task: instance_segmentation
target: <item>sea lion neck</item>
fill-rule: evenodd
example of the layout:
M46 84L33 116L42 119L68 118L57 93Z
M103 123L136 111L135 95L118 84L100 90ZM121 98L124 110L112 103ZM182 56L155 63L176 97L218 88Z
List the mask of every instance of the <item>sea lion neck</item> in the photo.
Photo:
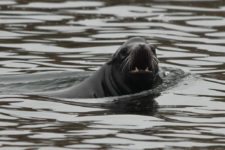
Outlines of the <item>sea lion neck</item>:
M124 81L124 77L121 73L120 70L119 70L117 65L105 64L104 67L105 68L104 71L104 82L103 82L107 88L105 89L110 93L115 93L112 95L121 95L133 93L132 92L131 90Z

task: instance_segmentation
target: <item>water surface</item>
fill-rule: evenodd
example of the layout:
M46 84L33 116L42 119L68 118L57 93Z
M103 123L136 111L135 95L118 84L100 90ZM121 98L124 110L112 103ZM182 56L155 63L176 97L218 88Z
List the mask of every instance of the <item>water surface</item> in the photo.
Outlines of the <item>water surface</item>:
M76 149L172 149L221 150L225 148L225 45L225 0L127 0L123 1L113 0L86 1L64 0L31 0L0 0L0 58L1 90L0 101L0 149L37 149L41 150ZM103 103L109 99L92 100L66 99L55 99L16 93L15 90L22 91L26 89L37 91L45 91L51 87L57 89L65 87L65 80L70 81L71 74L67 72L82 71L95 71L108 60L120 45L130 37L143 36L151 43L157 47L161 66L178 68L199 76L198 78L189 78L181 84L163 92L155 99L160 107L153 113L134 111L113 111L96 105L96 103ZM12 75L33 76L24 80L6 80L5 76L14 76ZM42 81L43 77L36 74L47 74ZM31 84L40 80L39 84Z

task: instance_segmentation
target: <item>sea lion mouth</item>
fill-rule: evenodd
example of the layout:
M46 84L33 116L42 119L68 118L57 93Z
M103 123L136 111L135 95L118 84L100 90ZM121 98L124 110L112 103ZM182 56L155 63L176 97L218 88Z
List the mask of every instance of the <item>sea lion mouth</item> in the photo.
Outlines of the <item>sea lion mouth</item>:
M121 60L122 60L119 65L121 70L124 75L128 75L128 77L138 77L138 78L147 76L150 77L154 76L158 71L158 60L156 55L154 51L148 44L144 43L136 44L129 45L125 48L121 50L120 55Z
M141 47L137 50L132 52L130 55L132 61L129 63L131 63L130 66L131 66L129 72L131 74L150 74L154 73L157 66L158 65L157 62L154 62L155 57L153 53L151 53L151 51L145 48L142 48L145 46L138 46Z
M136 67L129 72L132 74L149 74L154 72L151 70L149 70L149 67L144 68L146 69L142 69L140 68Z

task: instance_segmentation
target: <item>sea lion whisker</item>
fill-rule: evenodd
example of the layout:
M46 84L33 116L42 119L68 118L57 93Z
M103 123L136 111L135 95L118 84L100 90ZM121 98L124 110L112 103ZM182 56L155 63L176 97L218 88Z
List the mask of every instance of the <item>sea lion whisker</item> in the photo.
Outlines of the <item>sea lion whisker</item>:
M153 58L154 62L155 60L158 65L159 61L158 58L154 56Z
M128 68L130 67L128 66L130 62L129 59L129 57L128 57L125 59L124 60L120 66L121 67L122 66L121 70L122 70L123 73L127 67Z
M157 62L158 59L157 58L153 58L153 61L154 65L152 66L156 66L155 70L153 71L156 73L158 69L158 60Z

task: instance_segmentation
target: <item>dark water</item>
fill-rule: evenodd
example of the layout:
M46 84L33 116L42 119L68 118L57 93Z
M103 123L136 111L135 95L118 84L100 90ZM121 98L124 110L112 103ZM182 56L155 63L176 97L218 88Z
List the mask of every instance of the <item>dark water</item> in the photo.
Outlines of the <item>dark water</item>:
M66 149L171 149L216 150L225 150L225 29L225 0L126 0L122 1L116 0L83 1L55 0L0 0L0 57L1 91L9 91L0 95L0 150L21 149L57 150ZM25 89L40 91L46 91L50 87L61 88L69 85L64 85L65 80L69 81L71 76L68 72L97 70L101 65L105 63L121 44L129 38L135 36L143 36L151 43L157 46L161 66L178 68L200 76L200 78L189 79L182 84L163 92L155 99L160 106L154 113L113 111L100 107L95 103L103 103L109 99L84 100L74 99L55 99L19 94L9 94ZM7 79L6 76L11 77L18 74L22 75L21 80L11 78ZM45 74L44 78L36 74Z

